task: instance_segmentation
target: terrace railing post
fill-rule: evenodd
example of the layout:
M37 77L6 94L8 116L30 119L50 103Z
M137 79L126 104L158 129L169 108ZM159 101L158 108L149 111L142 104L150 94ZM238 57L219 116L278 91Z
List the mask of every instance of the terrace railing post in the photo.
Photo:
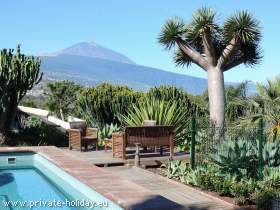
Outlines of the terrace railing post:
M196 134L196 122L195 117L192 117L191 124L191 168L194 169L195 169L195 146L196 142L195 138Z
M140 143L135 143L136 148L135 155L135 159L134 160L135 164L133 164L137 167L141 166L140 165L140 151L139 146L140 148Z
M264 139L264 123L263 118L261 118L259 119L258 130L258 138L259 142L257 143L259 143L258 148L259 146L259 155L258 153L259 161L259 168L261 172L263 168L263 155Z

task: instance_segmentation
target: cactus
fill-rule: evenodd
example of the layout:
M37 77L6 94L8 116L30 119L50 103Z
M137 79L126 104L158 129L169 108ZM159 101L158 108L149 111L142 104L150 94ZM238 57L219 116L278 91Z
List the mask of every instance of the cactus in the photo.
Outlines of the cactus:
M6 133L10 129L12 121L15 117L17 107L20 101L25 95L27 91L32 89L34 85L38 84L42 77L42 73L40 72L40 68L41 62L39 58L35 58L31 56L26 56L23 54L21 54L20 45L18 45L16 51L10 49L8 50L3 48L0 52L0 133Z
M78 98L76 106L77 114L80 118L85 119L91 125L98 125L102 127L106 124L111 124L111 123L120 125L119 117L127 112L128 108L137 101L142 100L144 93L135 91L127 87L128 86L113 85L106 83L102 83L92 88L88 88L83 91Z
M197 120L197 124L200 125L205 125L205 123L208 123L207 108L207 104L204 103L201 98L197 96L191 95L186 92L181 88L179 88L172 86L164 85L160 85L162 86L151 88L147 93L147 97L150 98L154 98L158 100L169 101L176 101L179 109L182 107L186 108L189 116L195 116Z

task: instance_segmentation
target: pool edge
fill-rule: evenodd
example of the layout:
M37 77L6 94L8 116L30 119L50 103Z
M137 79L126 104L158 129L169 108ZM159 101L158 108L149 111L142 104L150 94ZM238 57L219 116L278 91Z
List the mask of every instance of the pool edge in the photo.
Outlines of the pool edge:
M156 209L178 209L182 210L184 207L159 195L154 194L147 189L112 174L92 164L54 146L40 146L36 147L0 147L0 153L13 152L31 152L39 154L49 161L57 166L67 173L97 192L104 196L123 208L128 210L133 209Z

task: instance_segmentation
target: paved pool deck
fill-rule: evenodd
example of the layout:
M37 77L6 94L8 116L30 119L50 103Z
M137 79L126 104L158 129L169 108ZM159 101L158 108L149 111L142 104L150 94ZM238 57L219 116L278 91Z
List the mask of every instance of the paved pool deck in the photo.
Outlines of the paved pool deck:
M117 167L107 167L103 169L117 175L122 178L130 181L149 190L154 193L162 196L177 203L190 209L199 210L226 210L239 209L226 202L205 193L197 190L189 186L187 186L177 182L153 173L144 169L136 167L119 166Z
M39 154L47 159L80 181L127 210L215 210L226 210L241 209L235 207L220 200L212 198L190 188L183 188L184 186L180 184L170 183L164 181L159 177L148 172L146 173L136 168L113 168L100 168L85 160L78 156L64 150L54 147L0 147L0 152L34 152ZM181 193L181 197L176 197Z
M62 149L66 152L68 152L89 162L95 165L100 166L105 166L126 165L134 165L134 159L135 149L127 149L127 159L117 158L118 157L113 158L111 149L106 152L103 150L94 151L96 150L90 150L85 152L81 152L76 150L70 150L67 148L60 148ZM164 163L167 163L169 159L169 153L165 152L164 151L162 156L159 152L149 151L149 150L143 154L141 150L141 163L143 167L148 166L159 166ZM176 152L173 158L175 160L187 160L190 156L188 153L178 152Z

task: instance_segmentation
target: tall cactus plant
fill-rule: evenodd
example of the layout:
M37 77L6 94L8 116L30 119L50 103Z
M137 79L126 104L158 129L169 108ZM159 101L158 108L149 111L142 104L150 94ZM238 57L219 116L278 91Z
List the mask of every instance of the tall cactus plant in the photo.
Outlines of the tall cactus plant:
M115 85L111 85L107 83L103 83L92 88L88 88L83 91L78 98L76 105L76 108L78 116L83 119L86 119L89 124L103 126L106 124L120 124L119 116L126 113L127 109L133 104L142 99L143 93L141 92L134 91L126 86Z
M40 68L41 62L39 58L35 58L31 56L26 56L23 54L21 54L20 45L18 45L16 51L10 49L8 50L3 48L0 52L0 133L6 133L10 129L11 125L16 113L17 106L19 102L25 95L27 91L32 89L35 85L39 83L42 77L42 73L40 72Z

